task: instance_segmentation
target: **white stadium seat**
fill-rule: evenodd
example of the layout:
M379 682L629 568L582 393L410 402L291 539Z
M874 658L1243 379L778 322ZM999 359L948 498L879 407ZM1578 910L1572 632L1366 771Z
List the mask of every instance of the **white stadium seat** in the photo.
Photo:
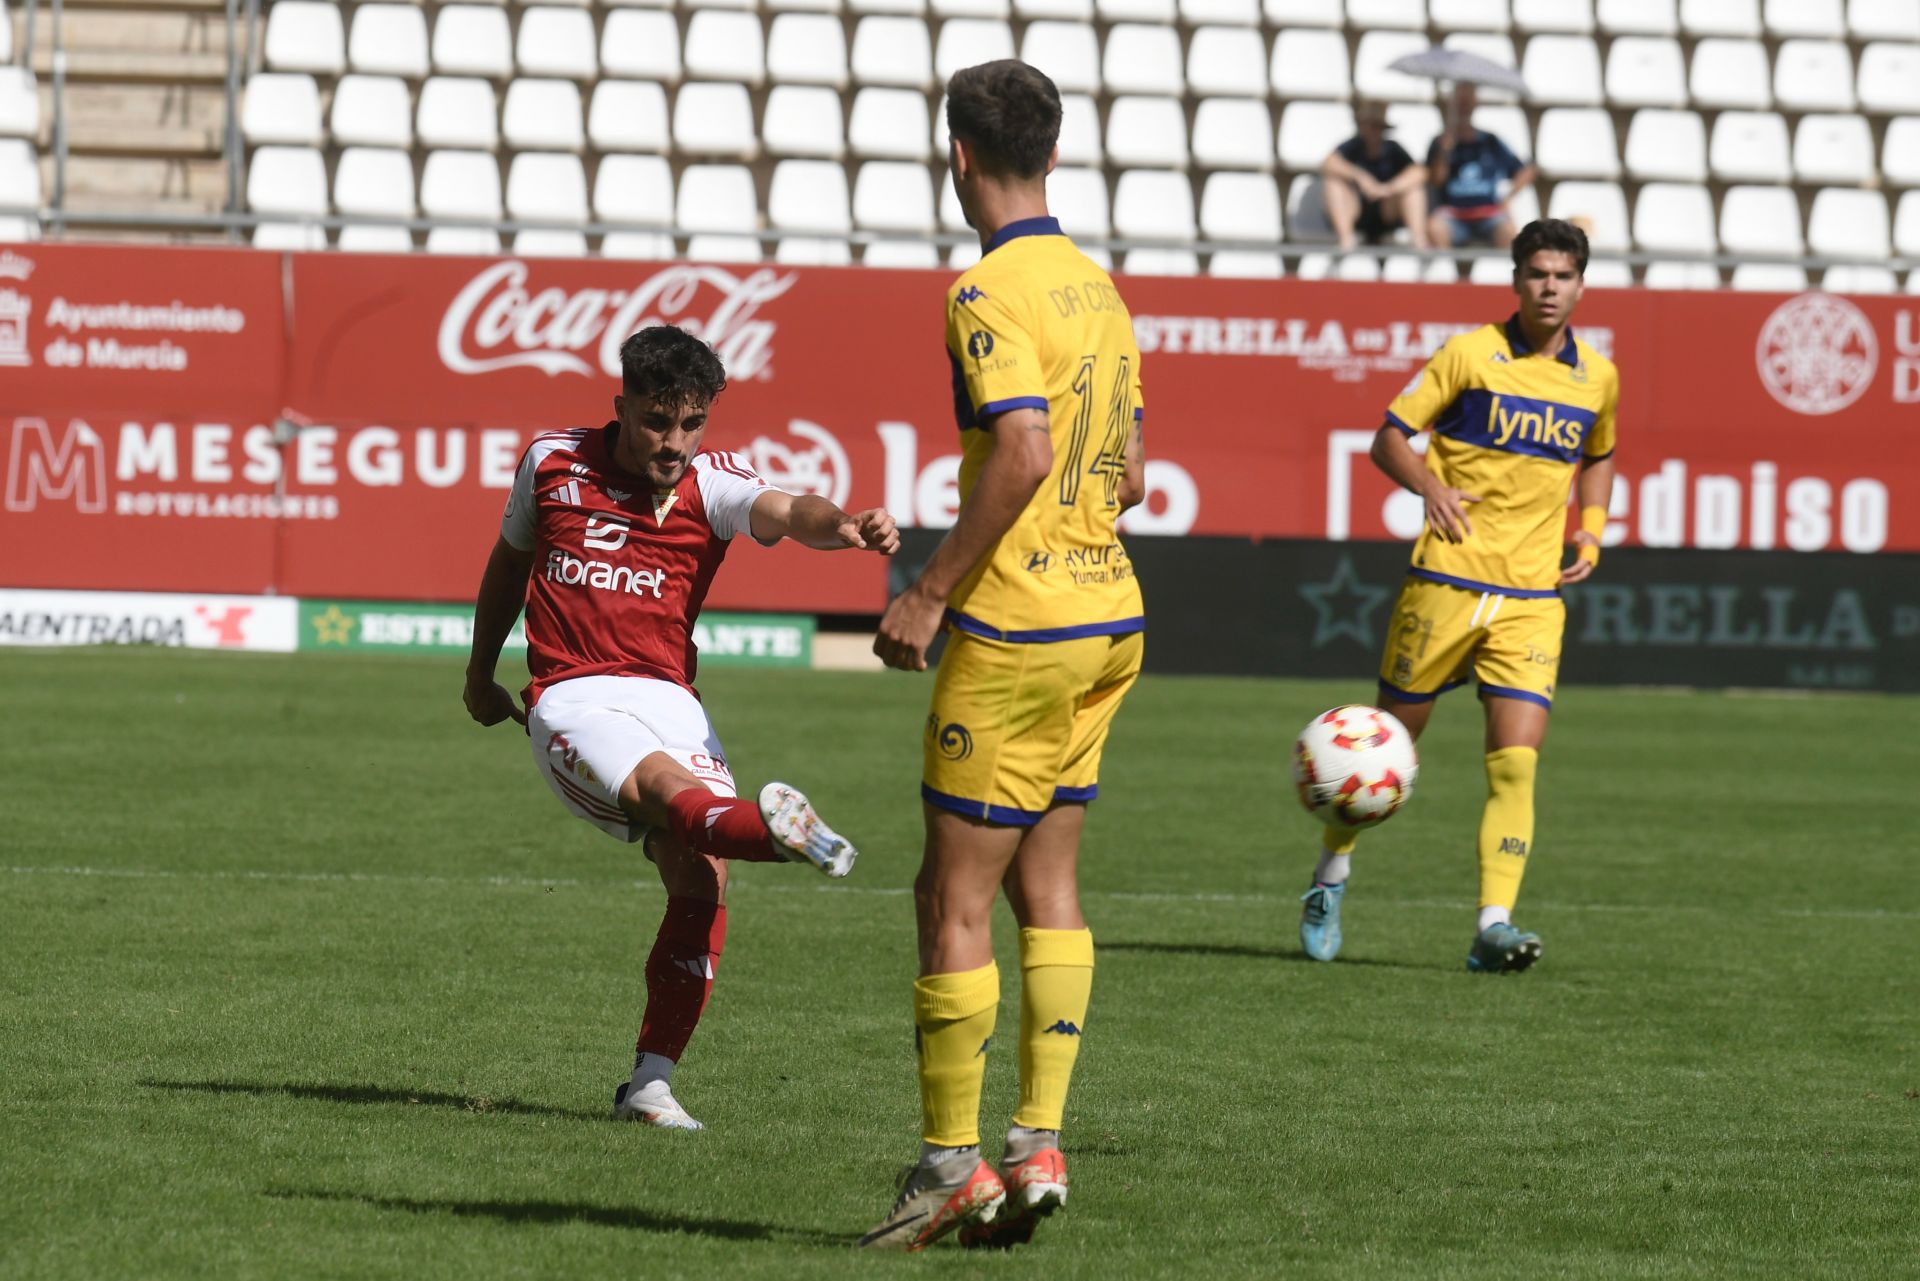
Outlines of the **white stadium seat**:
M1765 47L1757 40L1710 37L1701 40L1695 47L1689 73L1689 92L1695 107L1763 110L1772 106L1771 80Z
M678 27L671 13L632 9L616 9L607 16L602 36L601 65L606 75L671 83L678 82L683 72Z
M853 226L845 167L833 161L793 159L780 161L774 168L770 184L767 210L769 225L776 229L831 235L849 233Z
M1202 167L1259 170L1269 170L1273 167L1275 152L1269 141L1274 138L1274 125L1265 100L1246 98L1205 98L1197 106L1193 124L1192 151L1194 160ZM1328 104L1289 104L1319 106Z
M502 247L499 232L490 228L439 226L429 230L425 243L427 253L472 256L487 256L500 254Z
M593 187L592 207L595 218L601 222L638 224L644 226L667 227L673 223L675 187L669 162L663 156L609 155L600 160ZM667 256L673 251L669 242Z
M1007 22L979 19L952 19L942 23L935 51L934 68L940 82L945 83L956 71L985 62L1013 58L1015 50L1011 29Z
M1276 94L1286 98L1312 98L1347 99L1352 93L1348 49L1344 36L1338 32L1313 29L1286 28L1278 32L1273 47L1270 66L1270 81Z
M1881 295L1896 293L1897 281L1891 268L1870 264L1839 264L1826 269L1822 275L1820 288L1831 293L1862 295L1866 294Z
M1672 36L1679 30L1675 0L1598 0L1596 13L1599 29L1611 35L1643 35Z
M1903 116L1889 122L1883 142L1881 172L1888 182L1897 186L1920 187L1920 116Z
M925 161L930 155L932 134L925 95L916 90L884 87L868 87L860 90L854 101L848 127L848 142L857 156Z
M423 85L416 110L415 132L422 147L491 150L498 145L498 106L493 87L487 80L470 77L435 76Z
M1011 7L1008 0L931 0L930 8L933 13L941 17L975 17L1005 19L1010 16Z
M503 8L472 4L452 4L440 7L436 13L431 48L433 69L440 74L504 79L512 74L512 40L506 12ZM276 12L287 0L275 6Z
M503 105L501 131L507 145L514 149L579 151L585 144L582 103L578 85L569 80L533 78L518 78L509 83Z
M1249 279L1278 279L1284 275L1284 264L1278 252L1243 249L1230 249L1215 252L1210 256L1207 266L1207 274L1214 277Z
M936 185L938 191L939 219L942 229L954 232L967 232L971 230L952 184L950 171L944 168L937 172ZM1060 168L1048 177L1049 206L1058 217L1054 191L1059 182Z
M1714 124L1710 152L1711 172L1716 180L1735 182L1782 183L1792 180L1788 132L1784 118L1773 112L1728 111L1720 113Z
M689 237L685 257L689 261L729 264L759 262L764 260L764 247L758 239L751 236L708 233L698 233Z
M1531 160L1535 154L1535 145L1525 112L1518 107L1494 105L1482 105L1476 108L1473 119L1476 127L1498 137L1523 160ZM1414 157L1423 163L1426 157L1422 154Z
M1426 0L1346 0L1347 21L1350 26L1358 28L1389 28L1424 31L1427 26Z
M1595 108L1549 108L1541 114L1534 160L1550 176L1614 179L1620 176L1619 150L1611 115L1607 111Z
M1861 54L1858 77L1858 94L1861 108L1876 113L1920 113L1920 44L1879 42L1868 45Z
M1663 261L1650 263L1646 266L1642 280L1644 286L1651 289L1682 290L1714 290L1720 288L1720 271L1710 262L1688 261Z
M340 6L318 0L280 0L269 10L263 44L266 65L274 70L337 75L346 69L345 39Z
M324 141L318 85L312 76L304 73L260 73L246 81L241 117L241 132L247 142L254 145L276 143L317 147ZM17 136L32 136L35 130L9 130ZM37 127L37 94L34 98L34 119Z
M1448 34L1443 41L1444 47L1477 54L1503 67L1517 70L1519 63L1511 37L1501 33L1483 33L1468 32ZM1482 86L1479 91L1479 100L1489 102L1516 102L1519 96L1512 91Z
M1421 258L1412 254L1396 253L1384 257L1380 263L1380 280L1391 283L1421 283L1424 275L1425 265Z
M343 252L406 254L414 251L413 235L407 228L400 226L365 224L343 226L338 233L336 248Z
M759 7L757 0L684 0L682 7L688 9L714 9L753 10ZM534 3L552 3L579 4L581 0L533 0ZM648 7L660 7L655 4Z
M1102 173L1095 169L1062 167L1055 170L1048 180L1049 207L1070 237L1103 240L1111 235L1109 195L1106 179Z
M867 229L931 234L935 229L935 197L927 168L923 164L882 160L863 163L856 177L853 196L853 213L857 225Z
M697 164L686 167L681 173L675 200L675 223L689 231L728 234L751 233L759 229L759 214L752 174L745 166L726 164Z
M1624 195L1618 184L1609 182L1564 181L1554 184L1549 200L1547 213L1550 217L1563 219L1584 218L1592 223L1588 241L1595 250L1627 250L1630 244L1628 215Z
M1093 98L1087 94L1068 93L1062 95L1062 118L1058 144L1060 165L1099 165L1105 161L1101 140L1101 126L1098 108Z
M792 11L839 13L842 7L840 0L768 0L764 7L771 12ZM612 0L613 3L643 4L652 7L669 7L658 0Z
M1792 156L1795 177L1805 183L1857 185L1870 182L1874 176L1874 151L1872 133L1865 118L1857 115L1816 113L1803 116L1795 130Z
M1037 21L1027 27L1021 46L1021 59L1047 73L1062 93L1092 94L1100 92L1099 50L1093 27L1089 24L1057 21Z
M324 215L328 208L327 176L321 153L317 148L271 145L256 149L248 165L247 198L249 208L262 213Z
M336 145L356 145L407 148L413 143L412 106L406 83L397 77L354 74L343 77L336 86L329 118L329 130Z
M1165 97L1125 96L1114 99L1109 109L1105 142L1106 156L1116 165L1152 168L1185 168L1189 161L1185 110L1177 98Z
M1277 186L1271 176L1256 173L1220 172L1207 177L1200 202L1199 225L1203 239L1216 241L1278 242L1282 237L1281 201Z
M689 154L750 159L758 153L759 140L756 133L750 97L744 84L717 82L688 82L681 87L676 97L673 116L673 137L676 149Z
M1911 0L1850 0L1847 14L1849 31L1856 40L1887 40L1920 41L1920 5Z
M1474 259L1469 270L1469 279L1471 283L1487 285L1505 286L1510 285L1512 278L1512 268L1510 260L1504 256L1481 256Z
M1575 35L1541 35L1528 42L1521 69L1534 101L1543 103L1598 106L1602 101L1602 73L1597 47L1589 37Z
M1256 29L1260 22L1260 0L1179 0L1180 21L1186 26L1197 28L1209 25L1225 25Z
M1102 74L1106 89L1112 93L1162 94L1177 95L1184 92L1180 40L1174 28L1121 23L1108 31L1103 55Z
M1797 293L1806 290L1808 283L1807 270L1796 264L1766 263L1739 263L1732 271L1729 284L1733 290L1787 293Z
M1902 195L1898 204L1894 221L1893 235L1896 252L1906 257L1920 257L1920 191L1909 191Z
M587 133L593 148L602 151L634 151L665 152L670 144L669 115L665 90L659 83L602 78L595 86L588 112ZM772 128L774 99L770 96L768 128ZM839 100L835 95L836 116Z
M1761 20L1759 0L1680 0L1680 20L1683 30L1692 36L1727 36L1753 39L1761 36L1763 29Z
M823 86L776 85L769 93L761 135L762 144L770 154L839 160L847 150L841 96L837 90Z
M528 75L591 79L598 73L592 17L585 9L538 5L523 11L516 41L516 62L520 72Z
M1804 252L1798 201L1791 189L1783 187L1733 186L1724 191L1720 204L1719 240L1728 252L1738 254L1797 255Z
M1513 0L1513 25L1521 32L1590 33L1594 30L1593 0Z
M862 261L868 267L884 269L908 269L931 270L940 266L937 248L929 243L912 240L889 239L869 243L864 250Z
M429 217L450 218L499 219L503 213L499 167L494 155L485 152L449 149L429 151L422 171L420 185L421 210Z
M853 262L850 243L842 239L801 236L783 236L776 245L773 260L780 265L811 266L848 266Z
M1410 32L1386 30L1369 30L1362 35L1354 57L1354 88L1361 96L1386 101L1430 101L1435 97L1434 82L1391 69L1390 64L1403 56L1423 51L1429 47L1426 36Z
M1887 199L1877 191L1825 188L1816 193L1808 216L1807 237L1810 250L1817 255L1867 259L1886 258L1892 252Z
M342 151L335 171L332 189L333 205L342 214L411 218L416 214L414 175L411 157L407 151L395 148L349 146Z
M1170 25L1175 22L1177 15L1176 0L1096 0L1096 14L1102 23L1143 22Z
M427 76L429 63L428 33L423 9L413 4L372 3L359 5L354 12L348 48L349 61L354 70L365 73L419 79Z
M1186 80L1193 93L1200 95L1241 95L1263 98L1268 92L1266 47L1258 30L1238 27L1210 26L1196 29L1192 34L1188 51Z
M1121 270L1122 274L1158 276L1191 276L1199 274L1199 259L1193 251L1184 249L1145 247L1127 251Z
M1507 0L1429 0L1431 25L1443 31L1487 31L1506 32L1512 24Z
M0 137L37 138L40 119L37 84L31 70L19 67L0 67ZM317 90L316 90L313 115L318 116ZM308 139L303 137L297 140L318 142L318 138Z
M1282 110L1277 143L1279 158L1284 169L1301 172L1317 172L1335 147L1355 136L1356 128L1352 108L1345 102L1289 102ZM1424 161L1424 156L1415 155L1416 162Z
M774 17L767 39L766 63L769 75L775 82L826 85L843 88L847 83L849 72L845 30L838 16L823 14L783 13Z
M852 14L923 15L926 10L925 0L847 0L847 8Z
M37 158L33 145L20 139L0 139L0 204L35 208L40 205L43 195ZM15 238L38 239L37 223L22 218L17 225Z
M583 232L549 228L528 228L515 233L510 252L516 257L533 258L585 257L588 252L587 241Z
M1643 185L1636 199L1633 217L1633 240L1640 248L1654 252L1685 253L1710 256L1717 252L1712 201L1708 189L1701 185L1654 182Z
M1846 34L1842 0L1765 0L1764 11L1765 24L1770 34L1783 37L1790 36L1841 38Z
M328 247L325 228L313 223L262 222L254 228L251 243L257 249L292 252L324 250Z
M1114 191L1113 220L1116 231L1121 238L1191 241L1196 235L1192 186L1186 175L1180 172L1133 169L1121 174Z
M1625 36L1614 40L1606 64L1606 96L1615 105L1680 108L1687 105L1686 69L1679 41L1664 37Z
M1781 106L1790 110L1850 111L1855 105L1851 57L1845 44L1839 41L1789 39L1782 43L1776 56L1774 72L1774 96Z
M1634 284L1631 266L1621 260L1606 258L1592 258L1584 274L1584 285L1589 288L1623 288Z
M1706 130L1700 115L1692 111L1673 111L1649 108L1635 112L1629 127L1623 157L1627 174L1638 180L1666 180L1684 182L1705 182L1708 175Z
M932 57L927 25L918 18L879 15L862 17L855 30L851 55L853 77L860 83L926 88L932 84Z
M699 10L693 14L687 27L682 55L688 77L724 80L759 86L765 79L766 64L763 34L758 15L724 10Z
M1295 27L1339 28L1344 22L1342 0L1262 0L1262 12L1267 25L1282 30Z
M1091 23L1094 16L1093 0L1014 0L1014 10L1023 20L1061 20Z

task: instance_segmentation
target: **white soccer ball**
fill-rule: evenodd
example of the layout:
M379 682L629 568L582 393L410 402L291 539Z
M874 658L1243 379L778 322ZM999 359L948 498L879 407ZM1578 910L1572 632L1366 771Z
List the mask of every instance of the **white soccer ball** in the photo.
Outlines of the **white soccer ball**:
M1410 796L1419 770L1413 737L1400 720L1382 709L1360 704L1336 707L1314 718L1299 734L1293 750L1293 774L1297 796L1308 812L1321 821L1347 827L1360 827L1381 823L1397 812Z

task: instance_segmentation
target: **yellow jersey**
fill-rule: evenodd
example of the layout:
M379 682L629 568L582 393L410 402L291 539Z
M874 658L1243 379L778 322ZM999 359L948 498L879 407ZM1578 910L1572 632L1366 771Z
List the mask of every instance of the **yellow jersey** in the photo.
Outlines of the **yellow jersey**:
M1432 429L1425 465L1447 485L1477 496L1480 501L1465 507L1473 532L1462 544L1447 543L1428 526L1414 545L1411 575L1478 591L1496 591L1516 598L1557 596L1570 487L1579 462L1602 460L1615 450L1618 373L1615 365L1568 330L1558 353L1532 352L1516 317L1460 334L1446 343L1387 409L1387 422L1410 436Z
M946 339L963 450L958 484L963 504L972 493L993 443L984 423L993 415L1018 408L1044 408L1049 416L1054 461L1051 474L1006 534L960 583L949 599L948 621L963 631L1007 642L1045 642L1140 631L1144 626L1142 599L1130 562L1114 530L1128 439L1143 410L1140 363L1131 317L1108 274L1076 248L1053 217L1014 221L992 237L981 260L958 278L946 293Z

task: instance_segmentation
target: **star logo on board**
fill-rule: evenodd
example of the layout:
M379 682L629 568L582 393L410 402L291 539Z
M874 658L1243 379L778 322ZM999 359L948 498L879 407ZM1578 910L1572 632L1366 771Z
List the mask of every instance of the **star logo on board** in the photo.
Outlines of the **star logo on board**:
M1350 556L1342 555L1331 579L1324 583L1299 586L1299 593L1316 611L1312 645L1316 650L1346 635L1365 647L1376 640L1371 621L1372 612L1390 595L1390 589L1366 584L1359 578Z
M325 611L312 617L311 621L316 629L316 644L321 645L335 644L344 646L351 644L351 633L356 620L344 612L336 605L329 605Z

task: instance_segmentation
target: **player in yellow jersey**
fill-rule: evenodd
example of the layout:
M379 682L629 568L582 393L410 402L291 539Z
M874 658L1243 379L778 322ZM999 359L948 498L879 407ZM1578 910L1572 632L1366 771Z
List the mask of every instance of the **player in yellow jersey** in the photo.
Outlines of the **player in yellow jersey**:
M1045 178L1054 166L1061 110L1056 86L1035 68L1008 59L958 71L948 86L951 179L984 254L947 292L947 342L963 448L958 519L915 582L887 608L874 649L892 668L924 670L926 651L943 624L950 632L926 720L922 796L927 843L916 887L920 966L913 997L923 1121L921 1155L888 1218L862 1239L866 1246L919 1249L958 1227L966 1244L1010 1245L1030 1239L1035 1221L1065 1203L1068 1182L1058 1136L1091 988L1094 948L1077 900L1076 858L1087 803L1096 797L1100 757L1111 721L1140 668L1144 621L1140 594L1115 519L1145 495L1140 360L1127 310L1107 273L1075 248L1047 212ZM991 905L1003 886L1021 932L1020 1096L998 1171L980 1157L979 1095L1001 991L990 938Z
M1476 678L1485 713L1485 765L1489 791L1479 831L1480 911L1467 967L1476 972L1524 971L1542 954L1540 938L1513 925L1510 917L1534 842L1534 778L1556 685L1565 615L1559 588L1586 579L1597 566L1613 481L1618 374L1614 365L1575 335L1569 324L1582 293L1588 246L1584 232L1563 220L1531 222L1512 243L1517 314L1450 339L1390 406L1370 454L1384 474L1425 501L1426 526L1415 546L1408 578L1394 608L1380 673L1380 703L1419 736L1440 694ZM1300 937L1309 957L1331 961L1341 946L1340 911L1357 832L1329 826L1311 888L1303 897ZM1577 488L1580 520L1575 560L1561 567L1569 486ZM1409 445L1412 436L1432 431L1424 462Z

